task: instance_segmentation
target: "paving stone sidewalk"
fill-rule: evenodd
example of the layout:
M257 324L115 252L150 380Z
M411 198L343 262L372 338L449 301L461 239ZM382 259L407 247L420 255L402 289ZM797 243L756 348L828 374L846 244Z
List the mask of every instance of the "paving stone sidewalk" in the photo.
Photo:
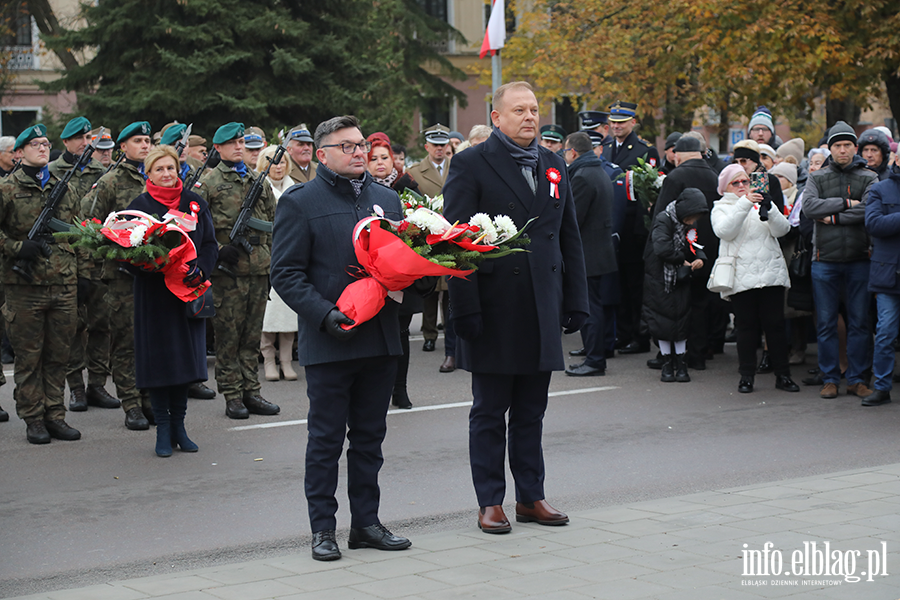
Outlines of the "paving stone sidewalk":
M329 563L313 562L307 548L292 555L21 597L15 600L327 600L375 600L393 598L412 600L537 598L549 600L596 598L611 600L741 600L790 597L866 600L898 600L900 593L900 464L890 465L610 507L571 514L571 524L560 528L515 523L512 534L491 536L475 528L412 537L414 547L406 551L347 550L345 537L341 542L344 559ZM799 575L771 575L775 568ZM761 562L769 566L769 575L748 576L763 572ZM831 568L821 575L823 561ZM763 554L767 541L773 545Z

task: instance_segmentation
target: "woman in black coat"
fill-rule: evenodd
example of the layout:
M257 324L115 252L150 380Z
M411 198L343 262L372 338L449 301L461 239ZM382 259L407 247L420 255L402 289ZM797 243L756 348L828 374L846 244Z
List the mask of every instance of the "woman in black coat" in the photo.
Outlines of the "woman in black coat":
M146 269L132 269L134 273L136 382L139 389L148 389L157 428L156 454L162 457L171 456L175 444L184 452L197 452L198 446L188 438L184 425L187 403L187 391L190 384L207 380L206 342L205 319L188 318L188 305L167 288L163 274ZM146 191L135 199L128 208L161 217L171 210L197 215L197 228L188 234L196 247L198 258L190 263L190 270L183 279L185 285L195 287L206 281L217 260L218 252L212 221L207 203L198 195L182 189L182 183L178 176L178 157L170 146L160 146L150 151L144 163L148 178Z
M704 266L706 256L696 244L696 229L691 227L710 211L702 191L695 188L687 188L654 219L651 234L644 252L644 263L645 267L643 317L648 326L650 335L657 339L663 358L661 382L690 382L685 357L691 310L691 291L689 283L691 274Z

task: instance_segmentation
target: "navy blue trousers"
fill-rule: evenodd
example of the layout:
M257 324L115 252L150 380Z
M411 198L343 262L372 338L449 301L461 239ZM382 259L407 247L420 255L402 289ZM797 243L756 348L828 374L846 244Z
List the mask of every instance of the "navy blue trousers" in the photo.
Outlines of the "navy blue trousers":
M305 366L309 399L308 436L306 455L305 489L312 532L336 529L338 466L345 438L349 441L347 464L348 493L352 528L363 528L378 522L380 496L378 473L383 463L381 446L386 433L386 419L397 368L397 358L385 356Z
M508 446L510 467L515 483L517 501L526 503L544 499L544 466L541 441L543 417L547 407L550 372L539 372L528 375L516 375L472 373L473 404L469 419L469 440L470 462L477 499L480 507L503 504L506 489L505 466L505 455ZM508 426L506 417L508 411Z

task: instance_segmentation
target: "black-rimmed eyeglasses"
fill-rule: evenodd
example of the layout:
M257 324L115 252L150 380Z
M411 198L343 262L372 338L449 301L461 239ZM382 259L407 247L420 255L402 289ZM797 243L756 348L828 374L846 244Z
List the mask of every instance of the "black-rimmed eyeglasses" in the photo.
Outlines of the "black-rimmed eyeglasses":
M340 147L344 154L353 154L357 148L361 149L365 153L371 152L372 143L368 141L363 141L365 142L355 143L346 142L339 144L324 145L319 148L336 147Z

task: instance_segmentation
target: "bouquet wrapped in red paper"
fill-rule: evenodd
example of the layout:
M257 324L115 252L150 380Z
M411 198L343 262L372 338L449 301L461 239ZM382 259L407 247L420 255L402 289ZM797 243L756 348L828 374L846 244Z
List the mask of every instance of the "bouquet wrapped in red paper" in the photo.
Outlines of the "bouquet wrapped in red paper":
M164 275L167 288L182 301L188 302L202 295L211 284L207 281L194 288L186 285L182 281L190 269L187 263L197 258L196 248L188 233L196 228L196 216L178 211L169 211L162 220L141 211L126 210L111 213L103 224L96 219L75 224L70 231L53 234L70 242L73 247L86 249L97 259L121 260L142 268L157 271Z
M381 209L376 206L376 216L361 220L354 229L352 241L357 258L362 268L359 280L350 284L343 292L337 302L338 309L358 325L374 317L382 308L388 296L399 302L401 297L396 294L419 279L428 276L465 277L474 271L479 263L488 258L498 258L514 252L521 252L528 239L520 237L525 228L518 231L509 217L499 216L492 219L486 214L476 214L468 224L451 224L439 213L420 205L414 209L407 206L407 217L401 221L394 221L384 218Z

